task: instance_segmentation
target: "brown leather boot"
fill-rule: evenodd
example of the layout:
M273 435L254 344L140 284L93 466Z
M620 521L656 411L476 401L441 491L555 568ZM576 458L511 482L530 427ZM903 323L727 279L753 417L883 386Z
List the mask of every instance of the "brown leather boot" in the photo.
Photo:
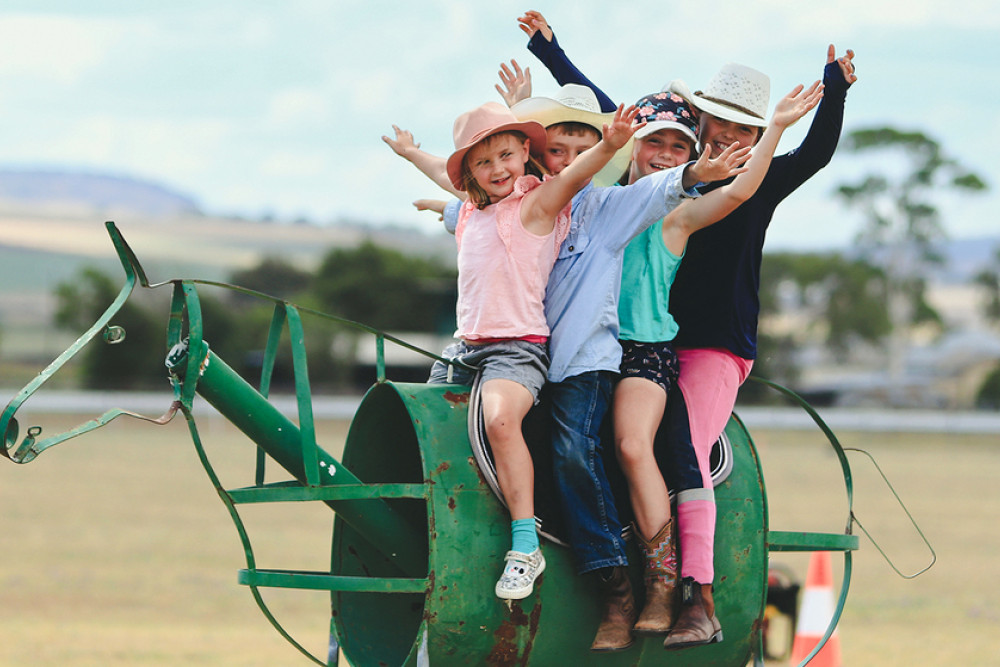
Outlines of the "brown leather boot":
M721 626L715 614L709 615L702 594L701 585L689 577L685 577L682 582L682 606L680 615L674 627L664 641L664 649L677 649L693 646L714 643L722 641L722 631Z
M649 542L644 540L637 526L633 523L633 530L645 555L645 603L633 630L637 634L647 636L665 635L669 632L675 621L678 598L676 545L672 517Z
M625 650L633 644L632 627L636 618L636 610L631 583L625 567L612 567L609 579L603 579L604 570L598 573L598 577L604 608L603 616L590 649L595 652L612 652Z

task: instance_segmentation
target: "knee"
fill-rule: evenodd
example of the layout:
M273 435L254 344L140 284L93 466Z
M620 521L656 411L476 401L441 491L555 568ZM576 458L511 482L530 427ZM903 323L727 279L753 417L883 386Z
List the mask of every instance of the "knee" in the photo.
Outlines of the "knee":
M647 443L641 438L631 437L628 436L616 439L616 454L622 468L626 470L634 470L646 465L652 460L652 450L651 443Z
M492 445L499 445L507 441L515 435L520 435L521 425L521 417L513 412L506 410L500 410L490 414L484 414L484 425L487 435Z

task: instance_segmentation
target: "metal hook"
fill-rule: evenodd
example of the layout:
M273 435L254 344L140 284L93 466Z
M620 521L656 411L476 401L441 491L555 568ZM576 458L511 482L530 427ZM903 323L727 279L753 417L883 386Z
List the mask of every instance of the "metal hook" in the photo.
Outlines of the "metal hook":
M930 569L936 562L937 556L931 544L923 533L885 474L870 453L858 448L843 448L847 451L857 452L866 455L880 475L928 549L931 555L931 562L917 572L908 575L901 572L886 553L865 528L852 509L851 514L852 521L857 524L890 566L899 576L905 579L913 579Z
M112 345L120 343L124 341L126 337L126 332L123 327L115 325L108 325L103 333L103 339L107 344Z

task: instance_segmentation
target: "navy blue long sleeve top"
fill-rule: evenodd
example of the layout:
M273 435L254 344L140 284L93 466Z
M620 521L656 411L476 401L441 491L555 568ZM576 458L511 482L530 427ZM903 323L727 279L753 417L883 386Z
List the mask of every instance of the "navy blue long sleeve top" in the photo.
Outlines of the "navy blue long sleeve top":
M844 105L849 85L835 60L824 68L824 95L806 137L797 149L774 158L762 183L754 195L725 218L691 235L670 292L670 310L680 329L673 343L678 347L701 348L723 348L744 359L756 359L760 272L765 235L778 203L830 162L836 149L842 128ZM549 43L538 30L529 42L529 49L545 65L560 84L573 83L585 85L594 90L605 113L617 106L570 62L555 38ZM725 180L699 188L703 194L723 185Z
M797 149L774 158L761 185L753 196L722 220L691 235L670 293L670 309L680 328L674 342L677 347L724 348L745 359L756 358L760 271L765 234L777 205L803 183L829 163L837 146L842 127L844 104L849 86L836 62L831 62L824 69L824 95L806 137ZM700 190L706 192L724 184L716 181Z
M584 85L590 88L596 94L602 113L615 112L617 106L605 93L588 79L568 58L558 42L554 34L551 42L545 39L540 30L537 30L528 42L528 49L542 63L561 86L570 83Z

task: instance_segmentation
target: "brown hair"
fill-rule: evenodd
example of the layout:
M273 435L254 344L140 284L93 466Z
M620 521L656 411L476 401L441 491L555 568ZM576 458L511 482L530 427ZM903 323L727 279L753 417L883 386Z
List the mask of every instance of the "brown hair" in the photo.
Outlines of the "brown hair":
M474 178L468 165L468 151L463 158L461 168L462 182L470 200L480 211L490 205L490 197ZM535 176L541 179L549 173L530 153L525 166L525 174ZM511 135L522 144L528 140L527 134L514 130L495 133L483 139L478 143L491 143L495 138L505 135Z
M599 142L602 138L602 134L600 130L589 124L575 121L566 121L552 124L546 127L546 130L557 128L565 134L572 136L577 136L594 135Z

